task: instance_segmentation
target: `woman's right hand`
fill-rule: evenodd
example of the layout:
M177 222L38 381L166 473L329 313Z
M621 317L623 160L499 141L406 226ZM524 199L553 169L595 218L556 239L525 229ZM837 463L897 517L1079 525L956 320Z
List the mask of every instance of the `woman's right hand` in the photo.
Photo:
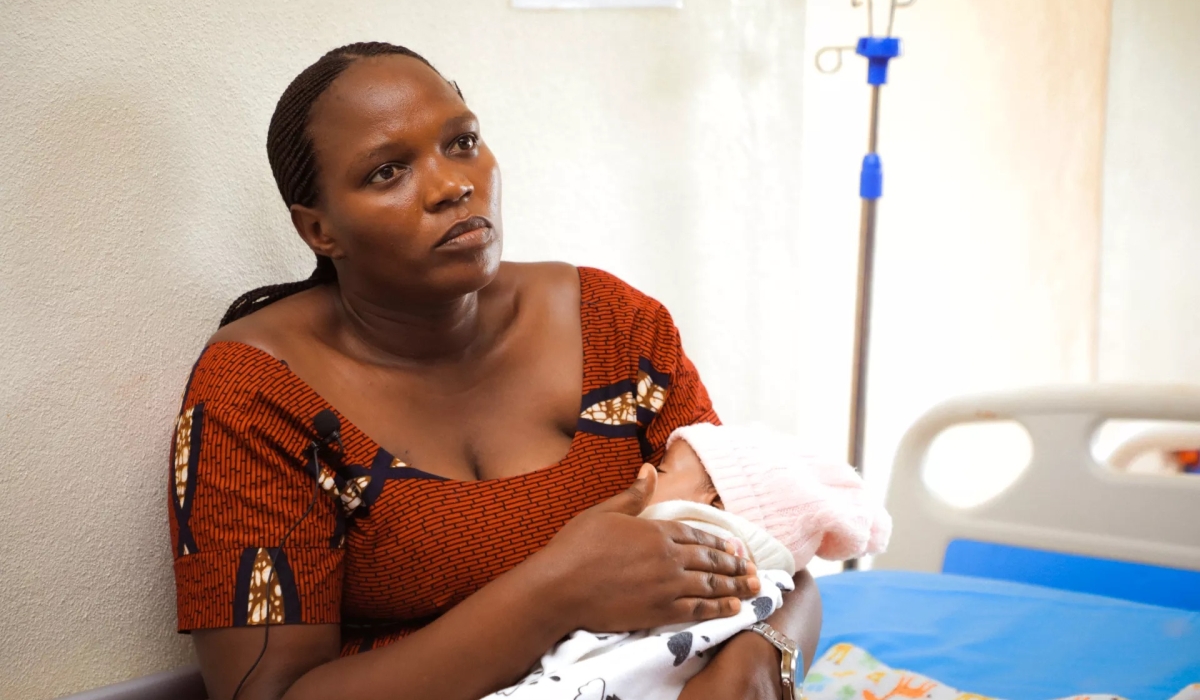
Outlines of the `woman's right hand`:
M575 627L597 632L617 632L732 616L740 610L741 600L758 594L761 586L753 564L733 554L735 548L716 536L679 523L636 518L653 495L657 479L655 468L645 464L637 480L624 492L576 516L528 563L549 574L553 600Z

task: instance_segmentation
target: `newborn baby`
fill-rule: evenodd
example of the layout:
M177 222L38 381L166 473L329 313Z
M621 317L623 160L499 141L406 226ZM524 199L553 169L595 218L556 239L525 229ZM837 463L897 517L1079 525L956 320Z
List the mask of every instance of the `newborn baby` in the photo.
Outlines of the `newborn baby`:
M677 429L668 440L665 456L661 463L651 506L672 501L687 501L725 511L757 525L752 534L758 538L773 537L793 555L795 569L804 569L814 555L829 560L842 560L883 552L891 533L891 520L878 497L867 490L860 476L847 464L817 458L804 452L797 439L760 427L737 427L700 424ZM663 516L663 508L648 508L642 517L673 520L681 518ZM687 511L712 513L710 509ZM666 510L682 507L678 504Z
M700 671L720 644L771 615L782 603L782 592L793 588L792 576L816 555L829 559L845 559L883 551L891 532L891 521L880 501L866 490L860 477L848 465L819 460L803 453L796 440L762 428L741 428L700 424L677 429L668 440L665 455L658 468L646 463L641 470L658 470L657 486L641 517L682 522L732 542L757 568L762 587L759 597L745 603L734 617L617 634L600 634L579 630L554 647L523 681L488 697L537 698L573 700L609 700L614 697L647 700L676 700L686 682Z

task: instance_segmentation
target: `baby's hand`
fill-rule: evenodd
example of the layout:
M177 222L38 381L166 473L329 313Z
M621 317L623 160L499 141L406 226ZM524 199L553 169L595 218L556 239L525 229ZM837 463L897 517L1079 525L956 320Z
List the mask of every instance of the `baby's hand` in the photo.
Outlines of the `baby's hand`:
M747 546L739 538L727 538L726 542L732 545L735 550L733 554L743 559L750 560L750 555Z

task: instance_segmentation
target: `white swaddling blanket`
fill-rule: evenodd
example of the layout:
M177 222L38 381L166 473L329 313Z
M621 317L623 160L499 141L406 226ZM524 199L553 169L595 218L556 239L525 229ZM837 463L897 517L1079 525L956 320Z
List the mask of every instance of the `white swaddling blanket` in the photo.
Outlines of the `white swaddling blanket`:
M625 633L600 634L578 630L551 649L524 680L485 699L514 698L521 700L676 700L686 682L704 668L714 648L772 613L782 605L782 591L793 589L794 561L789 551L766 531L743 518L709 506L685 501L672 501L649 507L639 517L680 522L724 538L735 538L743 542L757 567L762 589L758 597L744 602L739 613L732 617Z

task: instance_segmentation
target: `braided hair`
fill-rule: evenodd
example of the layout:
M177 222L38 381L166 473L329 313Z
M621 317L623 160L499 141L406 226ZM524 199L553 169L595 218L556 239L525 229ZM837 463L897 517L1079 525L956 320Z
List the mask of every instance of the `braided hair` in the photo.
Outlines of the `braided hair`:
M277 104L269 125L267 139L268 158L277 186L286 206L297 204L312 208L319 199L316 156L308 129L312 105L346 69L359 59L378 56L399 55L414 58L437 71L424 57L404 47L382 42L362 42L347 45L331 50L299 74L284 91ZM230 306L220 321L220 326L224 326L292 294L337 280L337 274L331 258L318 255L315 269L310 277L304 280L260 287L239 296ZM461 90L452 82L457 93L462 97Z

